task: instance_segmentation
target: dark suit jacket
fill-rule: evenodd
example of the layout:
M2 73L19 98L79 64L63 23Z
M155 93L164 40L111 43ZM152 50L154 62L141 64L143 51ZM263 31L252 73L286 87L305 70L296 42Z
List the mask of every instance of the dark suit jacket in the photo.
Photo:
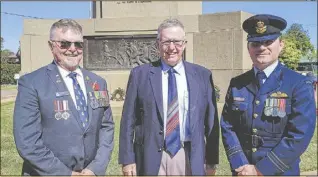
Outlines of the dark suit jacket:
M72 99L65 84L59 73L56 65L52 63L20 78L14 112L14 125L13 129L16 146L20 156L24 159L22 173L24 175L71 175L71 171L79 171L85 168L92 170L97 175L105 175L106 168L110 159L113 147L114 125L110 106L100 106L93 109L90 105L91 96L87 96L89 120L89 124L87 129L82 128L79 116ZM87 93L93 91L92 84L96 81L99 85L101 91L107 91L105 80L98 76L82 68L83 77L84 75ZM54 116L55 114L54 101L68 101L70 118L66 119L61 119L57 120Z
M159 60L156 62L142 65L137 67L132 70L129 78L121 123L120 135L119 160L119 164L128 164L137 163L137 175L158 175L164 145L163 122L162 83L162 72ZM193 175L205 175L204 163L211 164L218 164L218 160L219 152L218 148L219 144L219 126L214 89L211 72L203 67L198 65L192 64L184 61L184 65L188 84L189 96L189 114L191 130L191 148L190 157L191 168Z

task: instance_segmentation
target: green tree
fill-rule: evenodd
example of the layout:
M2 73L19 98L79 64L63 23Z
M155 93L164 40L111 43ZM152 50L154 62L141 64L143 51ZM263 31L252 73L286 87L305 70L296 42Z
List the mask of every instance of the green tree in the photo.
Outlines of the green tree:
M280 59L287 67L295 70L297 68L299 60L301 57L301 52L297 47L295 40L295 39L290 38L286 38L285 40L284 38L284 48L280 55Z
M313 60L315 56L315 49L313 45L311 44L307 29L306 31L301 24L294 23L287 29L286 33L282 35L282 38L285 43L285 46L280 56L281 60L290 68L292 69L296 69L298 65L300 58L304 57L308 59L309 60Z

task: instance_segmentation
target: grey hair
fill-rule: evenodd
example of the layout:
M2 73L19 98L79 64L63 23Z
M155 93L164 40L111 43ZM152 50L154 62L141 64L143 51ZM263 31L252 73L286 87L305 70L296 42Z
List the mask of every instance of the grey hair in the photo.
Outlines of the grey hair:
M75 20L71 19L62 19L56 22L51 26L50 33L50 40L53 40L56 28L57 29L62 29L63 34L64 33L68 30L72 30L74 32L82 35L82 28Z
M157 40L161 39L160 38L161 31L164 29L172 27L179 27L183 29L184 32L184 26L181 21L180 21L177 19L167 19L163 21L159 26L157 32Z

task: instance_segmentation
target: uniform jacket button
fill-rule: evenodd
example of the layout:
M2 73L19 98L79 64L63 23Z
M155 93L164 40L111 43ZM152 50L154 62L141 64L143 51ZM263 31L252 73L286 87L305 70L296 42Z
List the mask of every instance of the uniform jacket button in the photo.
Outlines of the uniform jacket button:
M163 133L162 129L159 133L161 136Z
M257 150L257 148L252 148L252 152L256 152Z
M258 114L254 113L253 116L255 118L257 118Z

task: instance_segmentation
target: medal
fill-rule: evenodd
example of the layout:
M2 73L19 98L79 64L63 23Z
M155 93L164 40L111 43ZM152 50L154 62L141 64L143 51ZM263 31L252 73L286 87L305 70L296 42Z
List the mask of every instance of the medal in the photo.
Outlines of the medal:
M279 109L278 116L281 118L285 117L286 113L285 111L285 107L286 103L285 105L285 99L279 99Z
M95 99L91 99L90 106L91 104L92 109L96 109L99 105L96 99L94 98Z
M62 103L58 100L55 100L54 102L55 108L55 112L56 112L54 116L56 118L54 119L60 120L62 117L61 108L61 104L59 103Z
M278 99L274 98L273 99L273 107L272 116L274 117L278 116L278 109L279 111L278 106Z
M264 113L266 116L270 116L271 114L270 100L268 97L266 100L264 111Z
M64 113L62 114L62 118L65 120L67 120L70 116L69 112L68 114L69 109L68 104L68 100L63 100Z

